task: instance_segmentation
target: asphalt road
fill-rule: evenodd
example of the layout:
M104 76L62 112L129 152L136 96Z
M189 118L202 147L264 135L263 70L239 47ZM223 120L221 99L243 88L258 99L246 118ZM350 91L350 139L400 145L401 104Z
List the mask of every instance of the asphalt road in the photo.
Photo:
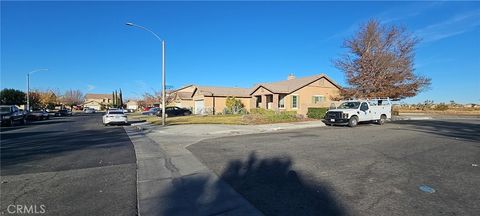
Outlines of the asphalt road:
M477 215L480 211L480 143L480 120L457 120L398 121L381 126L368 124L360 125L356 128L340 127L325 127L267 134L245 135L206 140L188 147L191 152L266 215Z
M88 115L84 114L70 117L61 117L43 121L34 122L26 126L2 127L1 135L1 214L8 215L13 212L22 213L9 205L34 206L39 213L43 209L46 215L136 215L136 169L134 147L122 127L104 127L101 123L101 113Z

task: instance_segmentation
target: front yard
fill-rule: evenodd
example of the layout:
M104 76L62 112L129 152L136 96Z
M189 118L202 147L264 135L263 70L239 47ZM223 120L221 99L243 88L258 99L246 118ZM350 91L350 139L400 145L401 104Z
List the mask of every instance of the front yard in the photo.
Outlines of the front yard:
M272 113L259 113L240 115L241 114L236 115L232 114L224 115L193 115L189 116L169 117L167 118L166 123L169 125L192 124L231 124L238 125L261 124L281 123L292 122L306 121L313 120L308 118L304 118L294 113ZM161 124L161 118L157 116L151 116L141 115L141 113L132 113L134 114L129 114L129 118L133 120L144 120L150 123L155 124Z

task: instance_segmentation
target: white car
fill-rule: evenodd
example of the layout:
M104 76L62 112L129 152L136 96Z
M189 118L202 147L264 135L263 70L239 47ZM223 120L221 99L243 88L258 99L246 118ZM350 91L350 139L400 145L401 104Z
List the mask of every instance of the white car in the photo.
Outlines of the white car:
M96 110L93 108L86 108L84 111L84 113L90 114L91 113L96 113Z
M128 122L127 117L124 112L123 110L115 109L109 109L103 117L103 124L106 126L112 124L127 124Z
M359 122L374 121L381 125L385 123L386 120L391 118L391 112L392 106L391 101L387 98L382 99L353 100L345 101L338 106L334 109L329 109L325 115L325 123L330 125L337 124L345 124L351 127L355 127Z

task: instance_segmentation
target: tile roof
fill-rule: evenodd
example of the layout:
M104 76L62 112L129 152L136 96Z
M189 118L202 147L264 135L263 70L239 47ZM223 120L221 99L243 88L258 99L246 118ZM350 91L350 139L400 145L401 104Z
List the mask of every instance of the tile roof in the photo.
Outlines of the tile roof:
M197 86L197 90L195 91L199 94L207 96L212 96L210 95L217 96L225 96L244 97L250 97L250 95L251 89L246 88L230 87L224 87L204 86Z
M107 98L108 99L112 99L112 94L94 94L88 93L90 94L86 94L85 97L86 100L91 99L103 99Z
M323 77L339 88L340 88L340 86L324 74L318 74L320 75L308 76L310 77L295 78L290 80L278 81L280 82L262 83L257 85L249 92L252 93L255 91L261 86L273 92L274 93L287 93L287 94L295 91L319 79Z
M192 96L193 92L176 92L175 94L181 99L192 99Z

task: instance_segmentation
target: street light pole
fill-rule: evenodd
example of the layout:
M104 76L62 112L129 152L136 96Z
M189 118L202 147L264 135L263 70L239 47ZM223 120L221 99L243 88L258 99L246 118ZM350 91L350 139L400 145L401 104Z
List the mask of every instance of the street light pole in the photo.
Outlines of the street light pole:
M165 74L166 73L165 68L165 40L161 39L156 33L149 29L145 27L129 22L125 25L136 27L144 30L149 32L155 36L161 43L162 47L162 126L165 126L165 110L166 84L165 85L166 81Z
M166 99L166 87L165 68L165 40L162 40L162 126L165 126L165 111L166 105L165 107Z
M27 80L27 103L26 108L25 106L26 111L30 111L30 102L29 97L30 85L29 78L30 80L30 75L36 72L41 71L46 71L49 69L37 69L35 70L34 70L30 72L28 72L26 76Z

